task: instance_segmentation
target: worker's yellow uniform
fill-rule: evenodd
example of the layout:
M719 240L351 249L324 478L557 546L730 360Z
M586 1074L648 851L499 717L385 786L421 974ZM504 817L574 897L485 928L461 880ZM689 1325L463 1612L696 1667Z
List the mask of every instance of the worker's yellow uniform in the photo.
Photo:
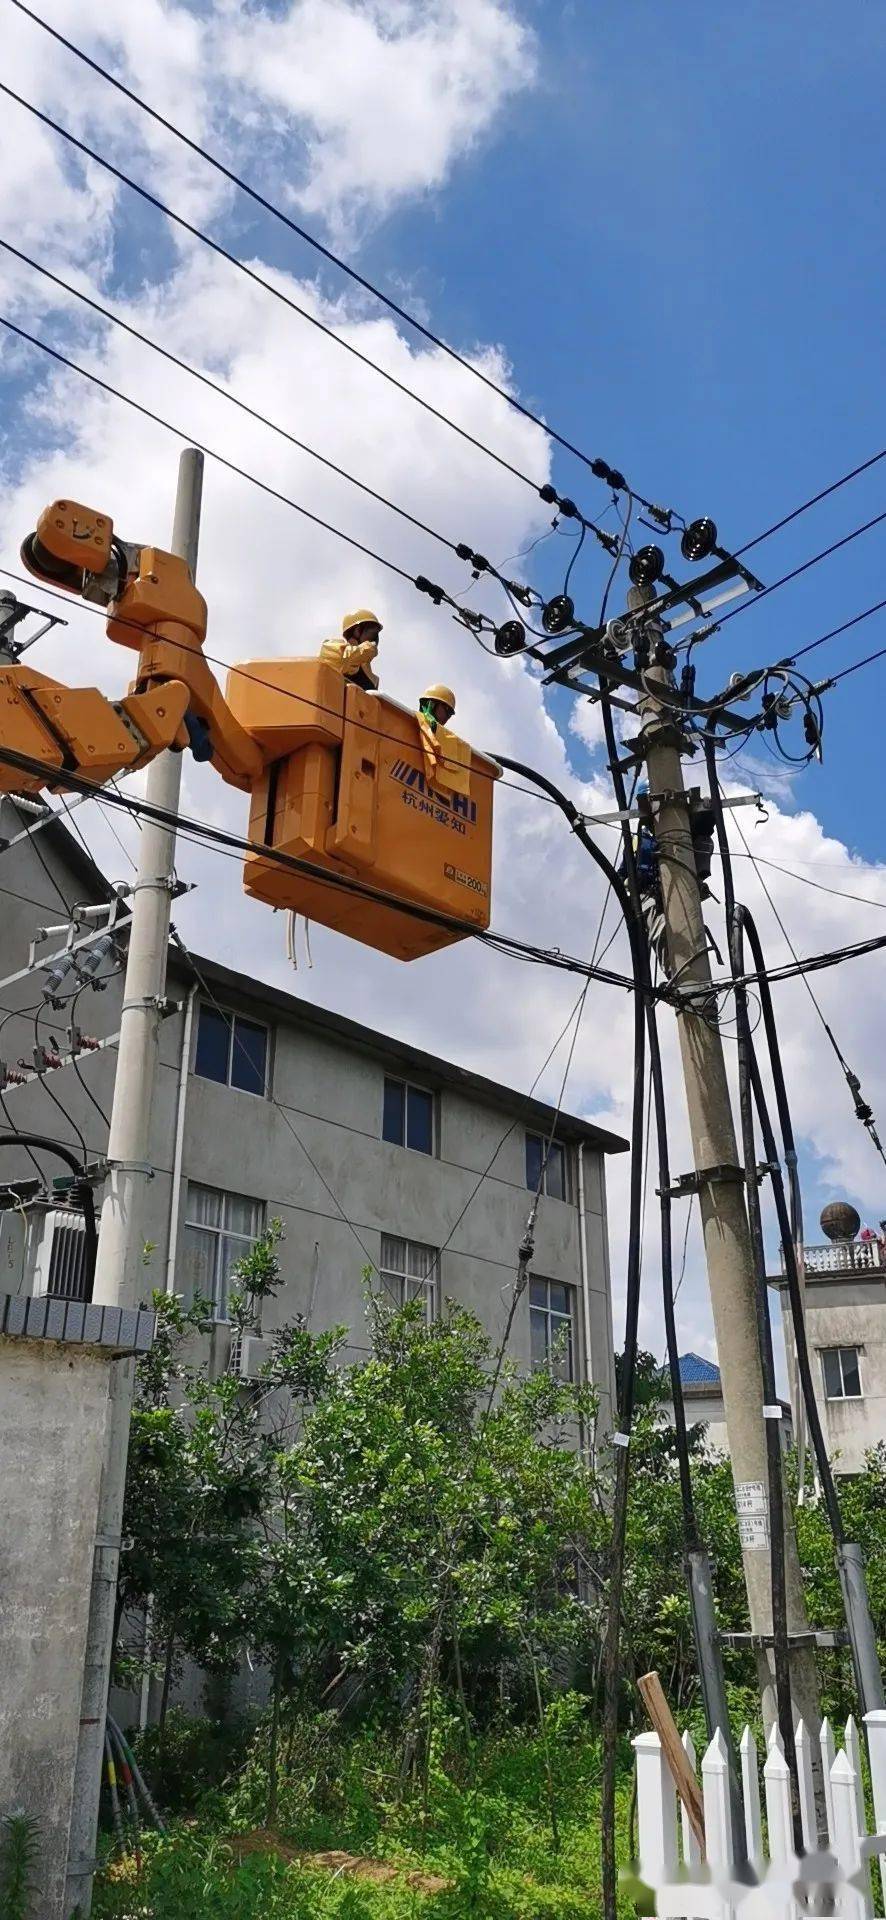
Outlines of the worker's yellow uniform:
M450 731L444 721L437 719L434 708L439 702L451 719L456 703L451 689L441 685L433 685L421 698L417 714L427 780L430 784L467 796L470 792L471 749L469 744Z
M336 639L324 640L320 653L320 661L334 666L348 679L369 690L378 689L379 681L372 664L378 652L377 643L368 641L353 643L346 638Z

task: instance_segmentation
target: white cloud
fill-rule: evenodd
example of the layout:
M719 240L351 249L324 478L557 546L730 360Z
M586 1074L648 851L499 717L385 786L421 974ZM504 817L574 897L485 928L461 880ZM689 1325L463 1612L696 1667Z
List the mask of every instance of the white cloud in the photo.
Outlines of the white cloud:
M279 199L325 221L340 237L406 201L443 187L454 165L493 129L507 102L535 78L534 41L506 0L297 0L272 14L220 0L198 16L186 7L148 0L99 16L82 0L55 0L47 14L49 24L93 56L181 130ZM205 219L235 196L221 176L26 18L10 9L4 19L4 77L16 90L192 219ZM110 216L122 189L17 105L6 102L0 139L0 210L13 217L20 237L52 239L55 258L97 262L108 240Z
M420 192L439 184L531 67L531 52L512 11L486 2L351 6L340 0L304 0L284 13L277 61L270 59L270 22L223 5L200 17L176 9L120 11L105 41L150 95L150 50L162 22L170 26L166 106L194 132L212 131L228 111L247 32L256 38L249 110L264 101L274 130L299 126L312 144L307 193L332 216L385 208L393 191ZM188 246L164 279L145 266L146 285L123 310L130 319L439 530L504 560L548 524L538 500L525 488L231 269ZM349 603L377 603L384 618L383 684L405 701L440 673L458 689L458 725L479 745L512 753L562 782L588 811L612 804L603 782L579 783L532 674L484 654L466 633L401 581L212 463L208 464L199 576L210 605L210 650L229 661L313 651ZM281 922L240 894L236 864L183 844L179 868L200 885L176 911L186 939L236 967L367 1019L516 1086L528 1086L577 997L579 981L465 944L406 968L316 928L313 972L287 972ZM41 449L8 478L0 506L4 564L17 567L18 542L48 498L70 491L109 509L124 536L164 542L170 525L177 445L169 435L61 371L47 379L36 359L32 405ZM462 590L468 577L449 554L129 339L77 322L83 363L398 563ZM502 788L497 809L494 923L507 931L579 954L590 953L600 918L603 884L553 808ZM886 869L857 859L786 792L771 794L769 821L758 829L739 816L753 851L789 870L761 869L798 951L813 952L884 924L881 908L852 905L803 883L802 876L886 903ZM846 1191L872 1217L883 1211L882 1170L853 1116L846 1087L802 984L775 989L796 1120L814 1176L809 1217L832 1191ZM37 249L99 281L128 216L103 183L60 167L52 140L10 112L6 208ZM387 318L368 320L260 262L284 289L541 483L550 455L543 434L442 355L410 344ZM152 175L208 206L218 184L95 83L73 86L69 56L49 56L35 27L10 34L10 55L46 101L73 112L99 144L134 145ZM566 1102L623 1132L629 1123L630 999L618 989L590 988ZM875 959L811 983L885 1125L886 1091ZM40 646L34 664L65 679L121 688L131 661L103 639L100 620L72 602L68 629ZM246 804L204 769L185 765L186 809L243 829ZM711 1351L698 1243L691 1234L680 1312L681 1346ZM661 1016L675 1172L690 1165L673 1018ZM654 1162L649 1181L642 1338L661 1347ZM621 1298L628 1167L624 1158L610 1162L610 1222L616 1297ZM739 888L756 913L770 959L785 958L783 942L749 860L737 859ZM116 877L124 857L91 804L76 816ZM80 39L93 30L81 0L64 0L51 17ZM597 710L579 703L570 724L584 747L599 743ZM566 1046L547 1070L540 1091L557 1095ZM271 142L278 192L288 183L279 142ZM316 23L334 16L341 34L326 48ZM33 308L32 284L16 276L11 295ZM223 74L209 93L193 81L196 68ZM619 935L607 962L626 971L625 939ZM361 115L354 104L367 82L375 110ZM493 353L483 364L507 378L505 364ZM212 34L215 66L203 58L206 34Z
M288 193L306 210L338 225L385 213L396 203L442 186L455 162L485 136L507 100L533 79L535 66L532 37L502 0L295 0L281 16L226 9L233 29L222 41L225 75L245 91L247 103L271 112L276 132L296 131L305 139L304 176L289 183Z

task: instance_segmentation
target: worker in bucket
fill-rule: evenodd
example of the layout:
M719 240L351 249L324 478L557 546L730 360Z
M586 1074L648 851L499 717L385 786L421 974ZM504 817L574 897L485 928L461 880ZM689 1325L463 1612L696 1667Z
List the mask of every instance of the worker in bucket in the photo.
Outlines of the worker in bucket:
M466 795L470 792L470 746L448 729L455 710L455 695L449 687L436 683L426 689L418 702L418 720L427 779L433 785Z
M345 615L342 624L342 638L324 640L320 654L321 661L337 667L348 680L365 690L377 690L379 682L373 666L377 653L382 624L377 615L369 609L364 608Z

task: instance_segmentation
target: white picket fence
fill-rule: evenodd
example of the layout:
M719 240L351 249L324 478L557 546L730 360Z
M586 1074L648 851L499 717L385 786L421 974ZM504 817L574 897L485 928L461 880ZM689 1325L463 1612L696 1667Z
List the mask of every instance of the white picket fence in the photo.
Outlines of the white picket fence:
M791 1808L791 1782L780 1736L773 1731L761 1773L756 1742L746 1727L740 1743L744 1829L748 1856L758 1883L752 1887L736 1882L726 1750L718 1732L701 1761L701 1786L704 1808L706 1861L694 1836L676 1791L657 1733L643 1733L635 1739L640 1878L655 1890L657 1914L676 1920L799 1920L803 1910L791 1889L798 1876ZM870 1869L877 1866L886 1898L886 1711L865 1715L873 1807L872 1821L868 1825L858 1728L850 1717L839 1752L827 1720L821 1725L819 1741L831 1854L837 1864L834 1912L843 1920L868 1920L875 1913ZM796 1730L797 1775L804 1847L810 1855L819 1850L815 1812L813 1758L810 1735L801 1721ZM696 1770L696 1755L689 1735L682 1741L692 1769Z

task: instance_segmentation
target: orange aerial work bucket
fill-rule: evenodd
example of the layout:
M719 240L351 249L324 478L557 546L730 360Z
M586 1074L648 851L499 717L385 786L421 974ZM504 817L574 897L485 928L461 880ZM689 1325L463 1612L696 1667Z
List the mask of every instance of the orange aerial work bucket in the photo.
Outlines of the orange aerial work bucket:
M257 845L309 862L319 870L358 882L392 898L373 899L292 871L257 852L246 857L243 886L248 894L273 906L289 909L405 961L449 945L490 924L493 788L501 770L497 763L441 731L433 770L416 714L386 696L351 685L334 666L311 659L254 661L229 675L225 696L236 718L269 758L252 789L249 837ZM406 910L412 907L451 917L458 925L443 927Z

